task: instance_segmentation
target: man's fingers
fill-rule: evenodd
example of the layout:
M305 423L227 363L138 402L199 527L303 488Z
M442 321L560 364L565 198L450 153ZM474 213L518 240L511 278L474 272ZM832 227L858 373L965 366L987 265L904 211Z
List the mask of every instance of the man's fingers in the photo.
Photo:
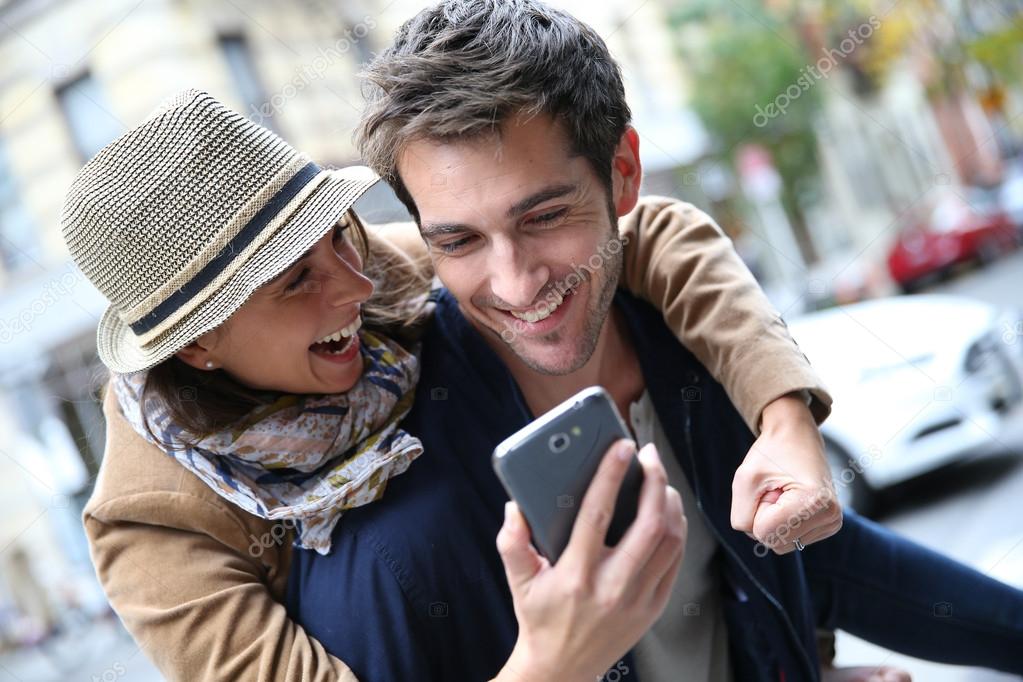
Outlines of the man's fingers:
M655 605L659 608L664 608L670 598L674 584L678 577L680 567L685 557L684 545L675 555L674 560L661 577L655 589L653 598Z
M578 515L574 523L568 546L562 558L569 557L568 562L578 561L587 562L604 550L604 543L613 514L617 496L626 472L635 452L635 442L622 439L612 445L602 460L583 498Z
M655 601L667 582L669 588L678 572L678 567L683 559L688 530L688 525L680 495L677 490L669 486L666 491L664 508L668 523L668 527L660 544L652 557L643 568L643 582L655 581L656 586L654 595Z
M665 499L668 487L667 476L656 449L652 444L648 444L639 452L639 460L643 470L643 480L638 509L636 517L615 549L616 555L612 561L616 564L611 573L623 576L634 573L636 568L644 566L650 559L668 527L668 520L665 515Z
M505 505L505 521L497 536L497 548L502 558L509 584L514 592L522 588L543 568L546 561L531 544L528 525L514 501Z

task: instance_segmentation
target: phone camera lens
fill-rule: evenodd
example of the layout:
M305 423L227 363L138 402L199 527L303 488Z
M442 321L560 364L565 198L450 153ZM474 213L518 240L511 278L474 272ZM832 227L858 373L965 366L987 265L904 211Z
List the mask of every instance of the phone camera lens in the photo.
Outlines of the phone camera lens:
M566 450L570 442L570 439L568 435L564 433L559 433L551 436L549 440L549 448L553 453L558 454Z

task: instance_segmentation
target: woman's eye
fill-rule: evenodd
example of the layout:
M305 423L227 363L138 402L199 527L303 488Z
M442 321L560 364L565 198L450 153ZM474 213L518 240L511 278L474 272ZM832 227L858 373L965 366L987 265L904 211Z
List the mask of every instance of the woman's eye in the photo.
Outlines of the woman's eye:
M333 235L333 240L336 242L345 240L348 227L347 223L346 225L335 225Z
M290 293L299 289L306 278L309 272L308 268L304 268L295 278L292 282L287 285L285 291Z

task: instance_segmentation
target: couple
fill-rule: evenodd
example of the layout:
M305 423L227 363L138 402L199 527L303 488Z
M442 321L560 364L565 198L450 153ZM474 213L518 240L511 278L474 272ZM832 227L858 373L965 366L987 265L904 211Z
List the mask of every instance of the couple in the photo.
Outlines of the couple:
M171 679L353 679L465 679L606 679L811 680L821 676L813 629L839 627L911 655L1018 671L1023 621L1020 593L883 531L850 512L841 531L809 403L822 419L829 399L716 226L689 205L638 196L641 168L618 70L599 37L571 17L536 3L452 0L413 17L369 70L374 90L361 130L361 150L414 215L443 288L427 296L430 272L406 234L393 233L414 255L405 256L360 222L349 206L376 178L358 169L326 171L203 93L187 92L89 161L69 193L63 229L75 261L112 303L97 336L101 358L114 373L105 404L109 433L104 468L84 517L95 563L109 598L139 643ZM645 478L639 517L619 546L603 548L601 531L630 447L606 455L562 561L552 568L533 551L521 517L490 471L489 454L499 440L585 385L607 387L641 444ZM633 292L656 303L668 320L617 287L620 276ZM297 547L274 541L292 526ZM951 616L935 617L938 603L953 603ZM769 541L776 554L759 553L756 538Z

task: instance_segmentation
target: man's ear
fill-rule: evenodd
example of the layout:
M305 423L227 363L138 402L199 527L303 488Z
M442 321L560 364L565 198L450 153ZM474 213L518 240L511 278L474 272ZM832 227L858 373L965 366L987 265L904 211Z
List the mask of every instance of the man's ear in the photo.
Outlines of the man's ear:
M637 131L632 126L628 126L621 137L612 160L612 185L613 201L617 215L621 217L630 212L637 205L642 178L642 168L639 153L639 139Z
M220 365L213 356L213 351L218 335L216 329L200 337L175 353L177 358L194 368L201 370L219 369ZM207 365L212 362L212 366Z

